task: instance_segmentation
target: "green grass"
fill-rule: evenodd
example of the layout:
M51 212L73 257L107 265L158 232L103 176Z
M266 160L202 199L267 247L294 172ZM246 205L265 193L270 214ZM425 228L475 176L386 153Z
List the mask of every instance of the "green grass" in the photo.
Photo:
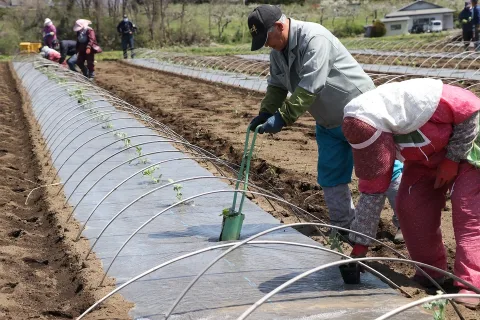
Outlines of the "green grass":
M95 56L95 60L98 61L102 61L115 60L122 59L123 55L123 52L119 50L115 51L104 51L100 54L96 54Z
M250 42L245 44L233 45L225 45L203 46L190 46L182 47L180 46L166 47L158 50L163 51L171 52L188 53L197 55L216 56L230 55L241 54L250 54L254 53L250 50ZM254 52L256 54L262 53L269 54L269 49L265 48Z
M8 55L0 55L0 62L10 61L12 58L12 56Z
M382 48L382 50L386 50L395 49L409 41L413 40L423 42L426 44L435 41L440 40L452 34L451 32L440 32L442 33L428 34L413 34L376 38L363 38L362 36L356 37L342 38L340 39L348 49L371 48ZM231 45L222 45L216 44L212 46L179 46L165 47L158 50L163 51L185 53L200 55L216 56L240 54L257 54L261 53L265 54L269 54L269 49L265 48L255 52L250 52L250 43L245 44Z

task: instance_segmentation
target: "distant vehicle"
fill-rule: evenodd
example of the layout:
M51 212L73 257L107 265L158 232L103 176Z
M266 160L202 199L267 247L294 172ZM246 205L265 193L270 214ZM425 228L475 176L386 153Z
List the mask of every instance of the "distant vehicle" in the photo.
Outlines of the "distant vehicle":
M443 30L443 26L442 21L438 20L433 20L429 23L428 27L428 31L426 32L441 32Z
M412 30L411 28L411 33L416 34L423 33L427 31L426 25L422 24L416 24L418 25L413 25Z

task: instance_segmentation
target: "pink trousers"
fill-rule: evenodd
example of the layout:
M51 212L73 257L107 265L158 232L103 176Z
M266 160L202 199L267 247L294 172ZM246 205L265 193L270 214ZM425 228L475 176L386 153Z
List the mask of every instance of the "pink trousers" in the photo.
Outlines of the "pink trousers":
M429 168L412 161L407 161L404 168L402 180L397 196L397 213L407 248L412 259L421 262L446 270L447 264L445 248L442 241L442 236L440 228L442 211L446 203L446 194L449 189L453 190L451 194L452 212L445 212L442 214L452 214L453 226L456 243L456 252L454 268L455 275L480 288L480 170L465 162L460 164L459 173L453 183L440 189L433 188L437 168ZM440 273L424 269L432 277L441 277ZM456 281L455 285L463 288L466 287Z

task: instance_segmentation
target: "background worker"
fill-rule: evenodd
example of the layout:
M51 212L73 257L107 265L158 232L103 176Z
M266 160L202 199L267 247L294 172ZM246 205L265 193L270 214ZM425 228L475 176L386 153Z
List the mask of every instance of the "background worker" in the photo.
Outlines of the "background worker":
M375 237L377 227L385 196L383 194L388 188L396 156L405 159L405 165L397 199L397 213L411 259L447 270L447 260L440 227L442 210L446 204L446 194L449 189L452 205L452 217L456 246L454 274L480 288L480 152L479 121L480 99L466 89L443 84L440 80L428 79L414 79L401 82L385 84L354 99L345 108L345 117L343 121L343 133L353 148L355 171L360 180L359 185L361 194L356 209L356 215L350 229ZM352 256L366 256L370 241L363 237L351 234L350 239L355 243ZM456 301L474 309L478 304L480 299L460 298ZM432 285L418 270L413 279L425 286ZM443 275L428 269L424 270L439 283L443 283ZM462 293L473 293L460 283L456 283Z
M351 148L341 130L344 106L353 98L375 88L372 81L337 38L330 32L319 24L287 19L278 7L270 5L263 5L256 8L248 17L248 25L252 38L252 52L265 46L273 49L270 54L270 75L266 94L261 104L259 115L250 122L252 131L261 124L258 133L278 133L285 125L291 125L303 114L307 111L316 119L316 138L318 146L318 181L324 192L324 198L329 210L331 224L348 229L354 218L354 208L348 184L351 180L353 161ZM391 187L387 194L392 208L395 208L395 199L403 165L397 161L395 168L391 174ZM398 228L396 238L397 243L404 240ZM293 95L287 99L288 91Z
M473 0L471 1L472 11L472 16L473 34L473 38L475 51L479 51L480 49L480 45L479 40L480 40L479 36L480 28L480 8L478 5L478 0Z
M469 1L465 1L465 5L464 9L460 12L459 17L459 21L462 27L462 36L464 43L465 50L469 50L468 49L473 38L472 12L472 10L471 5Z
M127 60L128 56L127 51L129 46L131 52L131 58L133 59L135 55L134 50L134 34L136 31L136 26L130 21L129 20L127 15L124 15L122 21L118 24L117 29L118 32L121 36L121 40L123 52L123 58Z
M57 41L56 28L53 24L51 20L52 19L46 18L44 22L43 37L43 41L45 46L52 48L54 47Z
M83 19L76 20L73 30L77 33L77 42L76 46L77 56L77 64L80 68L84 76L88 77L89 79L93 79L95 75L94 71L95 69L94 62L95 57L95 53L99 53L102 52L96 41L95 31L90 27L91 21ZM85 67L85 60L87 63L87 67Z
M71 56L70 57L66 62L68 65L70 70L74 71L78 71L76 69L77 58L76 47L76 41L72 40L64 40L60 41L58 46L61 57L59 61L60 65L64 63L67 56Z

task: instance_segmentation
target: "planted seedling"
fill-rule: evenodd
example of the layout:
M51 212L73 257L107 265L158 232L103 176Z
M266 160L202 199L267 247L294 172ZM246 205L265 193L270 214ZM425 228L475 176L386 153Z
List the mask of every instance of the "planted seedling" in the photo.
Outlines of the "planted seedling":
M448 303L448 300L444 299L441 299L426 303L422 305L424 309L433 311L433 319L436 320L444 320L446 315L445 313L446 307ZM441 291L437 291L437 296L440 296L444 293Z
M154 176L155 171L160 168L159 167L158 165L154 166L153 166L142 171L143 176L147 176L155 183L161 182L160 181L160 177L161 179L162 174L161 174L157 176L158 177Z
M127 148L131 146L131 140L129 138L125 138L122 140L124 144L125 149L126 148Z
M343 254L344 252L342 248L342 243L343 243L340 238L339 233L337 232L332 231L329 236L329 238L326 242L330 245L330 249L338 251L338 252Z
M113 128L113 124L109 122L105 124L101 127L104 129L109 129Z
M176 197L178 201L181 201L183 195L181 191L182 191L183 186L180 184L174 184L173 187L173 189L176 193ZM167 180L171 183L175 182L173 181L175 180L169 179Z
M111 117L111 116L102 112L100 115L99 120L102 121L109 121Z
M346 284L360 284L360 276L361 268L358 264L354 262L355 263L350 263L339 266L340 271L343 279ZM343 242L342 242L340 234L336 231L332 231L329 236L327 242L330 246L330 249L337 251L342 254L344 254L342 247ZM341 258L344 259L346 258Z
M224 208L219 216L222 216L226 218L229 217L238 216L239 214L240 213L236 211L231 208Z
M138 161L137 164L145 164L149 161L147 157L142 157L142 148L139 146L135 146L135 151L138 158L137 161ZM129 163L130 165L133 160L133 158L132 158Z
M131 140L128 138L127 137L128 135L126 133L122 132L115 132L114 135L115 137L120 138L121 138L124 143L125 148L130 147L131 145Z
M118 131L114 133L114 136L118 138L123 138L127 137L127 134L123 132L118 132Z

